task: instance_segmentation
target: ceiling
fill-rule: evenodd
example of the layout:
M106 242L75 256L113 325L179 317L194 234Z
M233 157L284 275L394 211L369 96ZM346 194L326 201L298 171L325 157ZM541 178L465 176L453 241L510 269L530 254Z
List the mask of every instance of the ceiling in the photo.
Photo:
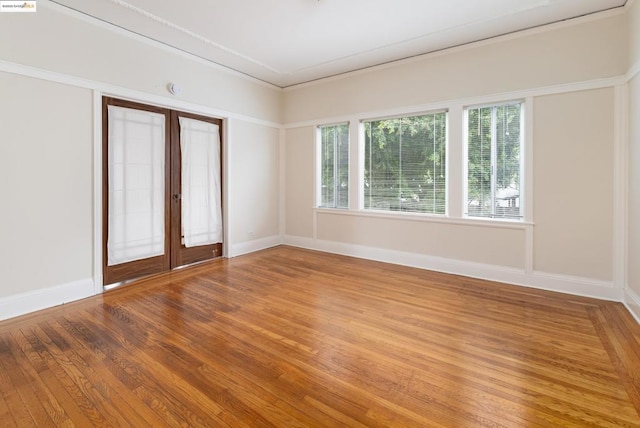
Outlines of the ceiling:
M50 0L82 13L280 87L285 87L489 38L622 6L627 0L338 0Z

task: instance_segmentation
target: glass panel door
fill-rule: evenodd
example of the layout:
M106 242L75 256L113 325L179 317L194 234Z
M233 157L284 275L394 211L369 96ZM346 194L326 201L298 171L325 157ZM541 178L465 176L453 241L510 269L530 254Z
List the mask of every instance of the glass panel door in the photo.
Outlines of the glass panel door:
M170 110L112 98L103 97L103 150L102 154L103 174L103 284L112 284L142 276L170 269L170 230L168 226L170 191L169 175L170 171Z
M221 120L132 102L105 97L103 105L103 284L112 284L167 270L176 267L222 256L223 221L222 217Z
M174 197L172 207L172 266L179 266L214 258L222 255L223 229L221 187L222 175L221 152L221 120L182 112L173 111L171 115L172 141L172 192Z
M109 194L108 220L109 234L107 242L107 264L110 266L161 255L165 253L165 220L164 216L165 198L165 116L157 113L108 105L109 132L108 136L109 152L108 166Z

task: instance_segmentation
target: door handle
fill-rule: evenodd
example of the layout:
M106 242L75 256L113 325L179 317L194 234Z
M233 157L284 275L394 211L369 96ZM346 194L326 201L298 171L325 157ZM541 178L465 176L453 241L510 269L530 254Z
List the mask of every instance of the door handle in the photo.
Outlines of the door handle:
M173 197L173 199L177 201L177 200L181 199L182 195L180 194L174 194Z

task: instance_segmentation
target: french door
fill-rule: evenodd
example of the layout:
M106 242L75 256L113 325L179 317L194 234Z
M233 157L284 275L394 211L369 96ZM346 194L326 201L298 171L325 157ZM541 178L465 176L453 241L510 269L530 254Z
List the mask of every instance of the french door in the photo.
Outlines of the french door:
M221 151L222 120L113 98L103 97L103 283L107 285L221 256L223 231L221 190L222 186Z

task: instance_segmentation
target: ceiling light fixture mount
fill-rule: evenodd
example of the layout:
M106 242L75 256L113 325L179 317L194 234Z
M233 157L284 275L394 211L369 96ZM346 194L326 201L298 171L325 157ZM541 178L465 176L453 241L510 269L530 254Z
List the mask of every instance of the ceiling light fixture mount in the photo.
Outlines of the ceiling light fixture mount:
M169 83L167 86L168 91L173 95L178 96L180 95L182 91L181 87L174 83Z

